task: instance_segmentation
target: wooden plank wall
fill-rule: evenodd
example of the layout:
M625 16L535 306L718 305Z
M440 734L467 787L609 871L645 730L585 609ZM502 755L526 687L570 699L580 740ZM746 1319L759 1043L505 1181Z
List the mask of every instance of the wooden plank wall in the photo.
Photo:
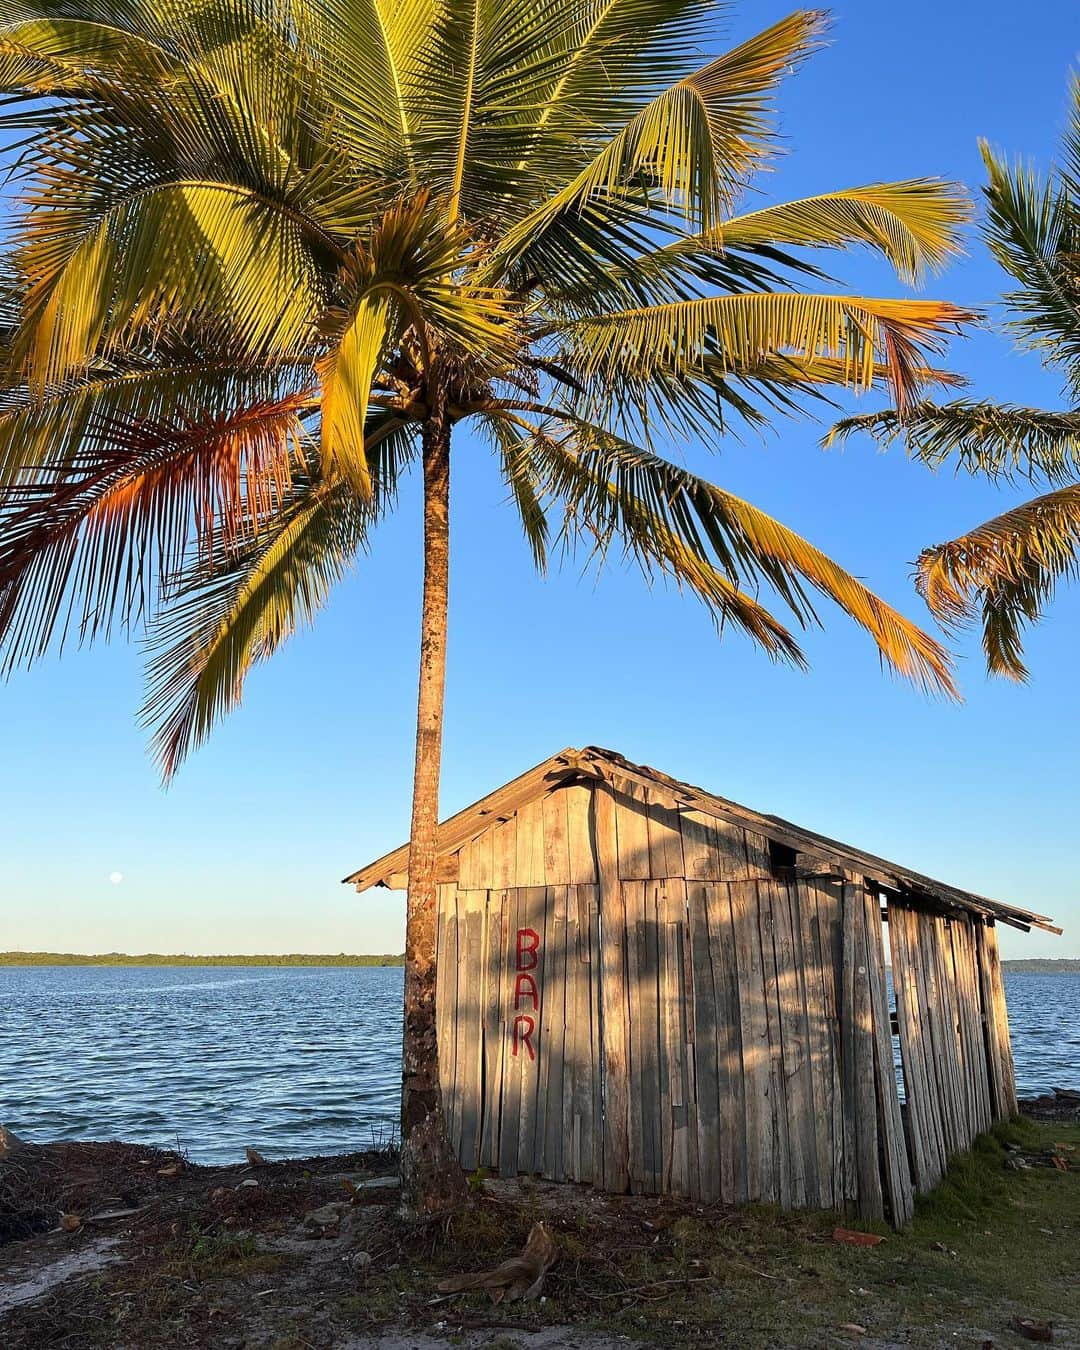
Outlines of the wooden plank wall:
M900 904L889 905L890 936L907 1101L902 1111L897 1089L879 899L858 876L778 878L764 838L691 809L659 789L599 781L559 788L488 829L459 852L459 885L440 888L439 1043L448 1124L464 1166L595 1183L615 1192L676 1193L704 1201L769 1201L785 1207L822 1207L903 1223L912 1213L914 1192L935 1184L949 1155L1016 1106L995 931L981 923L951 922Z
M601 1074L597 997L600 982L591 977L598 941L596 885L463 890L451 885L440 887L437 1023L444 1108L452 1141L466 1170L482 1166L510 1176L524 1171L560 1180L589 1181L602 1179L597 1131ZM537 934L536 965L530 965L531 938L523 944L524 959L519 958L518 936L525 929Z
M950 1156L965 1149L996 1120L1015 1114L1015 1092L995 929L976 916L941 916L893 900L888 903L888 921L906 1097L905 1112L909 1156L916 1191L930 1190L942 1176Z

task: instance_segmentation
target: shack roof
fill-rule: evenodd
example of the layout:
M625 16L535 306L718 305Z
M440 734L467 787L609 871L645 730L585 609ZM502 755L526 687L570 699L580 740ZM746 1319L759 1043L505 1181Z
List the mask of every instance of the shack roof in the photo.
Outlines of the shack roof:
M439 857L447 858L494 823L512 816L522 805L568 783L602 779L618 787L619 781L662 788L679 803L757 832L795 852L799 863L817 870L854 871L881 887L950 910L973 912L1028 931L1033 926L1060 933L1049 917L953 886L774 816L759 812L645 766L634 764L615 751L593 745L580 750L569 746L441 823L439 835ZM408 870L408 841L343 879L360 891L379 885L385 886Z

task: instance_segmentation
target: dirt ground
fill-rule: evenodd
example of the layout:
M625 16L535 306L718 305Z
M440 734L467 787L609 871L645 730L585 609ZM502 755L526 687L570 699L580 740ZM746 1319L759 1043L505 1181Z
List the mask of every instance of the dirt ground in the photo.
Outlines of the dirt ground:
M464 1346L471 1350L610 1350L638 1343L662 1346L861 1346L878 1350L937 1346L1017 1347L1048 1326L1054 1345L1080 1347L1080 1125L1066 1119L1000 1128L954 1167L903 1235L878 1227L881 1244L857 1247L836 1239L837 1215L787 1214L760 1205L738 1210L657 1198L603 1196L585 1188L473 1177L470 1208L448 1220L417 1226L399 1218L392 1156L374 1153L215 1168L192 1166L178 1155L121 1143L26 1144L0 1160L0 1345L5 1350L408 1350ZM490 1268L518 1251L538 1217L554 1232L560 1254L537 1301L493 1303L485 1293L439 1294L440 1278Z

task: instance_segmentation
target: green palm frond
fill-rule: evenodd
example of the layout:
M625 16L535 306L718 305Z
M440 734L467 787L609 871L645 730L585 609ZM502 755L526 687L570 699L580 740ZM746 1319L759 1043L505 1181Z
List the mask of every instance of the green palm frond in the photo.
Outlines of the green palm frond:
M561 529L696 592L721 624L742 628L772 656L802 664L800 648L755 594L767 586L802 624L814 619L811 597L826 593L873 634L887 661L925 685L951 689L943 653L851 577L755 508L680 470L652 449L663 435L716 445L733 425L761 426L847 390L889 387L905 410L922 388L951 378L934 366L947 336L972 316L940 301L846 297L821 264L821 250L869 246L907 280L921 279L952 256L964 210L957 190L931 180L884 183L787 203L740 205L774 143L772 102L782 79L822 41L824 15L801 9L728 51L716 46L714 0L200 0L179 6L152 0L3 0L0 4L0 135L20 142L12 180L17 199L0 266L0 642L9 662L30 662L69 634L88 640L159 618L148 708L166 775L239 696L245 673L313 612L396 496L396 481L437 425L485 434L541 570Z
M607 222L617 226L631 204L672 209L704 230L710 228L743 185L765 150L768 95L781 75L809 51L821 28L820 14L802 10L748 42L678 81L654 98L567 183L508 230L494 255L502 267L519 260L534 267L542 263L553 276Z
M999 264L1021 284L1003 297L1016 316L1010 325L1026 344L1037 350L1048 365L1063 369L1073 395L1080 395L1080 274L1075 261L1080 252L1080 213L1065 184L1021 164L1011 166L983 144L982 150L990 181L984 192L987 207L986 238Z
M28 381L36 392L86 369L98 350L123 349L135 330L155 331L198 323L214 326L223 345L251 357L280 355L299 346L322 302L318 277L304 239L302 221L243 190L210 181L171 184L136 195L95 220L71 222L63 229L51 221L18 251L15 264L26 277L27 293L22 329L16 341L16 358L23 353Z
M1024 630L1040 618L1060 583L1077 575L1080 494L1080 409L1047 410L987 400L966 399L941 404L924 402L840 420L825 439L828 444L864 431L885 447L902 438L911 456L935 468L951 462L964 471L1007 483L1022 479L1050 484L1056 490L1014 507L956 539L924 551L917 562L916 585L937 617L946 624L980 623L988 670L1020 680L1027 676L1022 657ZM997 261L1018 285L1003 297L1012 314L1006 325L1051 368L1064 376L1066 393L1074 404L1080 395L1080 201L1076 171L1080 164L1080 87L1074 79L1071 128L1065 139L1065 168L1045 174L1019 161L1011 163L981 144L986 170L984 237Z
M322 484L298 494L296 500L283 502L275 520L244 554L216 573L178 579L179 598L163 610L151 631L147 702L141 711L144 723L155 727L154 749L165 777L169 778L182 758L206 738L215 722L240 701L244 679L253 664L266 658L301 625L310 622L365 540L366 517L343 484L335 491Z
M839 420L825 439L826 445L845 440L857 432L867 432L885 446L903 437L913 458L935 467L954 461L969 473L1007 479L1021 477L1058 483L1075 477L1080 469L1080 411L1054 411L981 401L958 401L945 404L918 403L906 411L902 419L891 409Z

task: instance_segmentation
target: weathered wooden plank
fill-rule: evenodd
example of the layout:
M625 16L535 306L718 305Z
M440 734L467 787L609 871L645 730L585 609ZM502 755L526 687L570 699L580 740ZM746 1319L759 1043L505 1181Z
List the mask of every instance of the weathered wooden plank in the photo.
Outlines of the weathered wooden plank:
M499 1172L502 1177L512 1177L518 1174L522 1076L520 1050L515 1039L514 983L516 957L515 946L518 929L523 925L523 888L515 887L506 891L505 912L504 947L502 955L504 1020L502 1086L499 1144Z
M623 880L622 890L626 919L626 947L627 993L629 1010L628 1041L629 1123L628 1127L629 1181L631 1191L638 1195L647 1189L644 1173L643 1098L644 1089L642 1068L643 1052L642 1041L643 1033L641 987L641 970L644 942L644 897L645 885L643 881Z
M505 973L503 962L504 942L503 904L505 892L490 889L487 893L487 912L484 939L484 1090L480 1150L480 1164L487 1168L497 1168L502 1085L503 1051L506 1029L503 1013Z
M988 926L985 921L978 921L975 926L980 1002L987 1058L992 1120L1004 1119L1009 1114L1006 1102L1000 1040L998 1034L990 969L991 963L987 942Z
M787 1135L791 1174L791 1203L795 1208L818 1207L817 1154L813 1108L812 1078L809 1051L809 1016L806 974L797 927L798 894L795 883L762 882L771 889L782 1053L781 1067L784 1078L787 1113Z
M956 917L951 924L952 955L957 997L958 1020L969 1129L972 1138L990 1127L990 1116L987 1092L987 1066L978 1014L973 962L973 942L971 924L968 919Z
M715 817L689 806L679 805L680 828L682 836L684 866L687 879L720 879L720 858L717 842L717 823Z
M1015 1076L1001 966L995 924L987 923L985 941L995 1022L1002 1073L1004 1115L1010 1119L1018 1112L1015 1083Z
M515 1016L519 1018L528 1017L532 1023L520 1023L516 1040L521 1077L518 1172L534 1174L542 1170L541 1153L543 1136L538 1134L538 1112L540 1065L548 1054L542 1031L542 1002L546 976L546 954L543 941L549 889L539 884L523 888L523 929L540 939L535 958L536 964L516 973ZM531 975L533 984L526 983Z
M646 791L647 813L647 825L650 865L649 876L656 879L684 876L683 847L678 805L673 797L659 789L649 787Z
M490 827L463 845L458 854L458 869L457 886L464 891L488 888L492 885L494 833Z
M541 1092L545 1105L543 1118L544 1136L543 1174L552 1180L565 1181L570 1176L570 1152L567 1136L567 1103L573 1101L573 1038L569 1020L574 1010L570 992L572 975L568 968L568 888L564 886L549 887L547 940L545 946L545 977L543 991L544 1052L541 1067Z
M940 1006L935 956L936 936L931 916L914 908L911 912L913 935L913 956L917 972L929 1094L940 1130L943 1148L942 1171L951 1154L958 1148L957 1131L952 1108L951 1087Z
M522 803L517 812L516 860L515 885L531 887L544 884L543 808L541 799L537 798Z
M813 1028L815 1035L815 1100L818 1106L817 1142L823 1206L840 1210L844 1207L843 1184L843 1100L840 1056L841 926L842 885L839 881L816 878L807 883L804 893L811 948L815 955L821 1014Z
M645 884L643 907L643 945L639 954L640 977L642 1095L643 1165L648 1192L659 1193L663 1190L664 1170L663 1095L661 1087L661 1035L659 927L660 898L665 882L651 881Z
M979 1132L988 1131L993 1121L994 1115L990 1092L989 1068L982 1019L978 972L978 957L976 935L976 928L982 922L974 916L963 924L964 990L967 1033L970 1060L969 1071L975 1086L977 1117L976 1121Z
M793 939L801 1008L805 1024L805 1045L809 1126L810 1136L804 1147L813 1154L812 1174L808 1163L807 1204L828 1210L833 1204L831 1142L829 1131L831 1076L829 1068L822 965L815 897L807 880L801 880L792 885L789 892L792 914Z
M487 891L459 891L463 899L465 934L465 954L459 982L458 1013L461 1029L458 1045L458 1073L460 1081L460 1140L458 1155L463 1167L472 1172L478 1165L482 1109L483 1039L485 1021L483 939Z
M951 1151L943 1100L943 1079L935 1051L933 1019L929 1008L933 994L927 972L926 947L928 939L922 925L920 912L912 908L906 911L910 969L916 994L921 1057L924 1085L924 1110L933 1151L931 1158L935 1182L943 1174Z
M592 821L592 786L581 783L573 783L561 790L566 806L570 883L574 885L591 885L597 883L597 876Z
M923 1048L917 979L913 964L910 936L911 911L891 899L887 903L893 983L905 1087L905 1126L916 1192L928 1191L940 1176L937 1147L934 1141L931 1116L932 1108Z
M517 886L516 853L517 817L513 816L504 821L496 822L492 828L493 852L493 869L492 884L496 888L505 890Z
M709 1203L722 1197L720 1115L717 1020L719 997L714 978L710 945L706 888L709 883L691 881L687 884L688 928L691 958L690 969L692 980L698 1171L698 1187L695 1197Z
M881 1143L882 1176L891 1222L899 1228L912 1217L914 1210L913 1192L894 1066L891 1025L888 1002L881 914L878 896L867 889L865 897L866 954L874 1042L873 1069Z
M867 890L860 877L851 888L851 904L858 908L854 920L855 944L855 1040L856 1060L855 1095L859 1215L878 1219L884 1215L884 1200L879 1153L880 1122L875 1084L875 1043L872 1008L871 977L867 954L869 942L867 931ZM845 882L845 902L848 898L849 886Z
M694 1016L693 972L689 925L688 901L685 881L679 879L681 914L680 927L682 942L680 953L680 986L682 990L682 1022L684 1038L685 1092L687 1111L688 1192L692 1197L700 1196L701 1185L700 1176L698 1108L698 1089L696 1069L696 1026Z
M650 863L646 801L644 788L640 784L628 781L618 783L614 796L616 820L619 875L621 879L647 879L650 875Z
M529 914L532 924L539 936L541 957L537 970L532 973L538 976L540 1004L535 1013L537 1036L535 1065L536 1089L534 1129L533 1173L547 1177L550 1170L547 1155L547 1123L548 1095L553 1058L551 1042L552 1024L552 1010L548 1005L555 1002L558 983L555 952L554 886L545 886L539 915Z
M791 1210L793 1202L791 1148L789 1139L787 1089L784 1070L780 1000L781 961L777 957L775 904L779 897L779 884L771 880L758 882L758 912L768 1040L769 1072L769 1127L775 1166L775 1198L782 1208Z
M665 1151L670 1161L667 1189L675 1195L688 1195L690 1191L690 1173L688 1091L686 1064L686 993L683 975L683 929L685 922L685 881L671 878L663 887L658 902L660 975L659 982L662 1033L661 1050L662 1075L668 1084L670 1145Z
M457 887L440 887L440 907L445 908L445 927L442 947L445 957L446 980L437 982L436 1002L438 1006L440 986L443 997L442 1037L439 1041L440 1061L440 1076L443 1087L444 1113L448 1132L453 1148L457 1149L460 1137L458 1127L460 1107L459 1083L457 1077L457 1059L460 1022L457 1014L461 962L459 948L458 897Z
M600 927L602 935L600 988L602 1011L604 1106L602 1115L604 1128L604 1189L618 1193L626 1191L629 1183L629 1094L627 1030L628 1008L625 967L626 953L626 922L623 896L618 873L618 858L614 792L608 782L598 782L594 789L594 832L599 880Z
M749 877L764 878L769 878L772 873L768 842L766 837L751 830L747 829L744 833L747 873Z
M725 883L703 883L703 892L707 912L709 952L716 998L716 1063L719 1110L717 1148L719 1155L719 1174L721 1197L725 1203L738 1204L748 1200L746 1157L746 1108L743 1066L741 1012L739 978L729 885ZM706 1099L703 1086L699 1091L699 1112Z
M768 1026L759 929L757 886L753 881L731 883L729 890L737 968L744 1093L746 1182L747 1200L776 1200L777 1192L772 1141Z
M936 1031L936 1044L941 1066L944 1105L949 1127L950 1152L962 1151L970 1142L963 1096L963 1081L959 1061L954 984L946 967L945 954L949 945L945 919L941 915L920 915L923 927L927 934L927 953L933 997L931 1012Z
M568 925L568 978L573 980L573 1015L568 1020L568 1034L573 1036L573 1070L572 1093L569 1097L570 1113L566 1132L572 1159L569 1174L574 1181L593 1180L593 1095L600 1068L593 1058L593 1014L590 975L594 968L589 961L590 913L596 909L595 886L570 888L567 897Z
M605 1175L605 1146L604 1107L602 1084L604 1068L603 1057L602 1001L601 988L603 953L601 947L600 912L600 888L598 884L584 889L589 896L589 927L588 931L589 969L589 983L592 1067L591 1072L593 1157L592 1162L592 1175L595 1182L601 1184Z
M846 878L843 886L842 915L842 982L839 1006L843 1107L843 1179L842 1196L845 1208L853 1209L857 1204L859 1192L857 1099L858 1033L857 986L856 968L858 963L859 937L858 917L861 912L861 901L856 903L855 893L858 884Z
M571 877L567 815L567 802L565 790L557 789L543 798L541 807L542 811L544 861L544 882L550 886L564 886L570 884Z
M724 881L740 881L751 879L750 869L747 864L745 831L741 825L720 817L714 817L712 821L713 832L712 845L716 852L716 872Z

